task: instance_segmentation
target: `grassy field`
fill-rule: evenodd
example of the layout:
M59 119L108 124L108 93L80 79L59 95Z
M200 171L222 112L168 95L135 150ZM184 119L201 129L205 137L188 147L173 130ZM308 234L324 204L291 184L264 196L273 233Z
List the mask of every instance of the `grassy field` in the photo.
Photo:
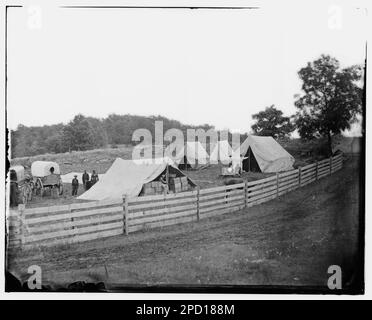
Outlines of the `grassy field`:
M54 161L59 164L62 175L71 172L82 172L86 170L90 172L95 169L97 173L105 173L110 167L116 158L131 159L133 147L131 146L122 146L119 148L112 148L83 151L74 151L70 153L54 154L47 154L30 157L16 158L11 160L11 165L23 165L28 170L30 170L32 162L37 161Z
M355 160L346 162L343 169L332 175L266 203L234 213L192 223L158 229L83 243L46 249L42 248L31 251L19 251L9 252L8 261L9 270L22 280L27 279L27 267L36 264L42 268L43 283L56 288L77 281L97 282L104 281L108 287L120 284L124 286L143 285L236 285L276 285L311 286L317 288L326 288L328 276L327 270L330 265L338 265L342 268L343 288L347 288L355 275L357 258L359 218L359 163Z

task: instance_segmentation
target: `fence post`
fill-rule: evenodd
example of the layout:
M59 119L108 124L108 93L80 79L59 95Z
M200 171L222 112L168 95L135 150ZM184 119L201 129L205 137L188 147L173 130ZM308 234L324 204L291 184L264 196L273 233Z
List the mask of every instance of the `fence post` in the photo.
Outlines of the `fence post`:
M123 221L124 223L124 231L125 235L128 235L128 199L127 195L124 195L123 197L123 201L124 217Z
M318 160L316 160L316 180L318 180Z
M244 203L244 207L247 208L248 206L248 180L245 181L244 190L244 198L245 202Z
M332 174L332 155L330 158L330 174Z
M276 175L276 181L277 193L277 197L279 197L279 172L277 172Z
M25 239L26 229L25 222L25 218L24 214L25 206L24 204L20 204L19 203L18 208L19 224L20 222L19 229L21 241L21 246L22 248L25 243Z
M200 186L197 186L197 221L201 220L200 219L200 210L199 206L200 206L199 200L200 196Z
M71 229L75 229L74 220L76 220L72 217L70 218L71 222ZM71 216L72 211L71 206L70 204L69 207L68 211Z
M301 187L302 172L302 168L300 166L298 170L299 170L299 187Z

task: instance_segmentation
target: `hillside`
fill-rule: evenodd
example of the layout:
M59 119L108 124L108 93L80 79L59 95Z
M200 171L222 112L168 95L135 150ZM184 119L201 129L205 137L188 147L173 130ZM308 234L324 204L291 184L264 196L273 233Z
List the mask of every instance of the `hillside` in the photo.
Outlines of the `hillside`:
M62 174L64 174L75 171L76 172L82 172L85 170L91 171L95 169L97 173L105 173L116 158L131 159L133 147L132 145L121 145L116 148L106 148L83 151L76 151L61 153L49 153L27 157L22 157L11 159L11 165L23 165L28 170L30 169L32 162L40 160L43 161L56 161L60 166ZM324 142L323 140L317 140L305 142L300 139L289 139L279 141L280 144L291 154L295 157L298 165L310 158L316 157L320 159L324 157L322 153Z
M30 169L31 165L34 161L55 161L60 165L61 173L65 174L73 171L82 172L85 170L96 170L97 173L105 173L117 157L125 159L130 159L132 155L133 146L123 146L119 148L110 148L82 151L77 151L55 154L46 154L29 157L24 157L16 158L11 160L11 165L23 165L28 170Z

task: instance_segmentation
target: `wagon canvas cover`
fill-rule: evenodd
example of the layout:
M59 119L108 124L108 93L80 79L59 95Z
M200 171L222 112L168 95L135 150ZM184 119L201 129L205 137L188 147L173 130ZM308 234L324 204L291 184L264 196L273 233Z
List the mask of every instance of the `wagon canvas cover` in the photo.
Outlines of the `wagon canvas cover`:
M50 170L53 166L54 170L54 174L60 174L60 169L59 165L55 162L47 161L36 161L32 163L31 168L31 172L32 176L37 177L43 177L47 176L51 174Z
M25 175L25 171L24 167L20 165L15 165L17 166L13 166L9 168L9 171L14 170L16 173L17 177L17 181L19 182L24 180Z
M142 189L143 185L156 179L159 175L163 173L167 166L171 166L178 171L184 176L184 174L175 167L169 159L162 158L162 160L156 159L156 161L144 161L124 160L120 158L117 158L109 169L99 181L90 189L77 198L81 200L93 200L98 201L112 199L121 199L125 195L131 197L135 197L139 195ZM189 182L194 185L194 184L189 178Z
M249 135L247 139L242 143L240 149L240 153L246 156L249 146L259 166L261 171L266 173L292 170L294 162L294 157L287 152L273 137L269 136L257 136Z

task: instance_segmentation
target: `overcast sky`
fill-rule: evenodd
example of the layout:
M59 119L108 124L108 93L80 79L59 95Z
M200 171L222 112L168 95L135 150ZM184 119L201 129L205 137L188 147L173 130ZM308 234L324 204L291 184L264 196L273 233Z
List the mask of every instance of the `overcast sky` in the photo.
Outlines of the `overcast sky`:
M251 115L274 103L286 116L295 113L294 94L300 93L300 82L297 75L298 70L324 53L334 56L345 66L364 62L366 29L365 10L348 6L334 7L327 5L318 7L312 2L308 5L301 4L290 8L264 6L258 10L88 9L64 9L41 6L41 23L34 19L39 14L28 7L8 9L8 126L13 129L20 123L28 126L69 122L78 112L88 116L105 117L111 113L149 115L161 115L190 124L209 123L217 128L245 132L249 131L252 123Z

